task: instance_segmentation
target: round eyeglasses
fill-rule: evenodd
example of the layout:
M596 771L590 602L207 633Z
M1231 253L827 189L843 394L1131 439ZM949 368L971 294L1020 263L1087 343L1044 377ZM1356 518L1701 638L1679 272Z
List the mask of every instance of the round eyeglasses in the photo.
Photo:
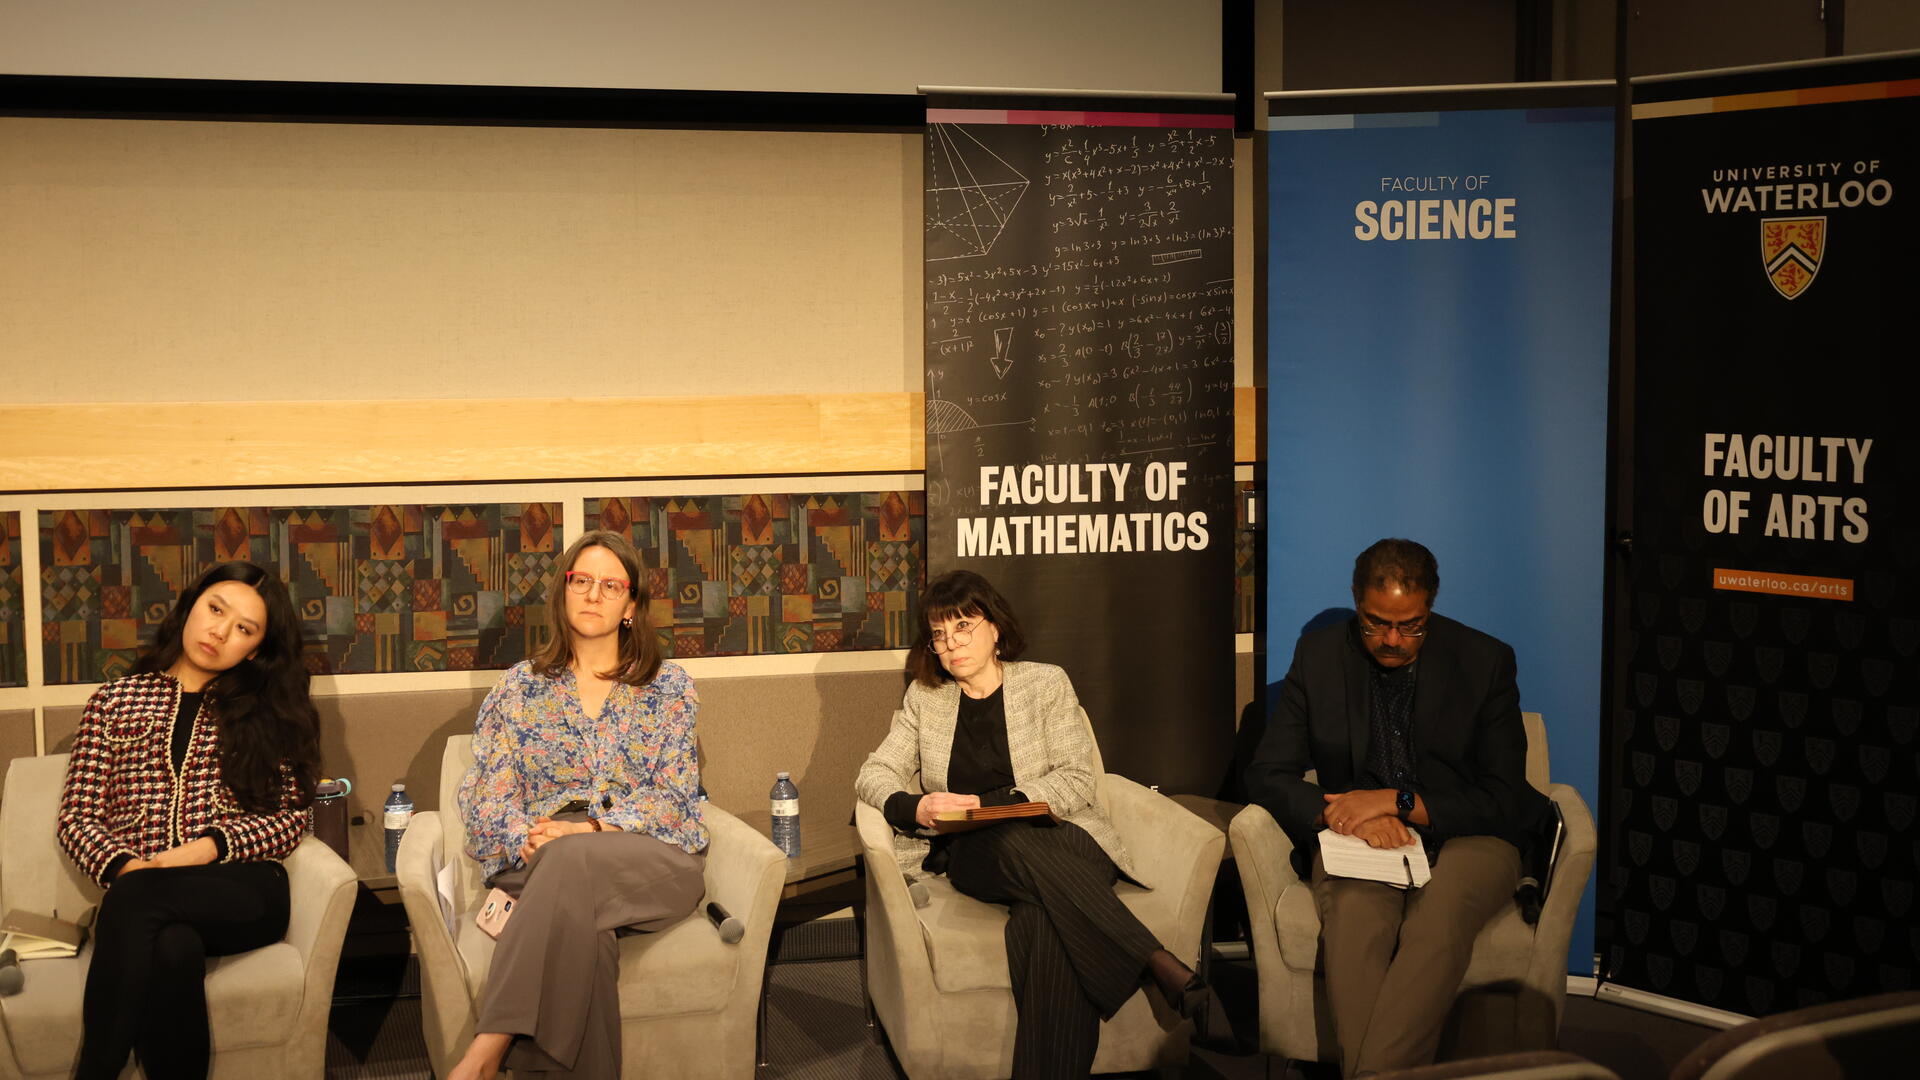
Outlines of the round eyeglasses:
M630 595L632 584L628 580L617 578L598 579L584 572L568 571L565 576L566 587L572 593L579 595L587 595L593 592L597 585L602 595L615 596Z
M943 653L969 645L978 623L967 622L963 621L956 624L954 630L950 633L937 629L931 631L930 647L937 653Z

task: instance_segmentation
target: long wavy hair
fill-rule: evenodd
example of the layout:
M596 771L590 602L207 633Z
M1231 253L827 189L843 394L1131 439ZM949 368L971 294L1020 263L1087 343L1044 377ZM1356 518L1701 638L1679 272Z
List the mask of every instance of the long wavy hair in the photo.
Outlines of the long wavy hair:
M255 655L218 674L203 690L218 719L218 741L222 778L244 810L258 814L277 812L285 806L287 779L292 780L291 804L296 807L311 805L319 768L319 717L309 694L309 677L302 658L303 637L289 593L277 577L251 562L235 561L212 567L180 595L157 632L154 643L135 665L135 673L167 672L184 653L183 633L187 619L202 594L213 584L233 580L253 588L264 600L268 617Z
M630 583L628 598L636 604L632 624L620 626L616 669L599 675L637 687L648 685L659 671L663 655L649 617L650 597L645 568L638 552L624 535L606 530L592 530L575 540L559 559L549 590L549 619L554 632L549 640L529 658L534 671L554 679L570 668L575 656L571 638L573 633L566 612L566 576L586 547L604 547L621 562Z

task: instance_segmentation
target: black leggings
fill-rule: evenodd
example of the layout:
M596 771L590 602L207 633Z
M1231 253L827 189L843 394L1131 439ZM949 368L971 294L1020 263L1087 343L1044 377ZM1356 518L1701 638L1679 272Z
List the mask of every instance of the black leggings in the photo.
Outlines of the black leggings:
M135 1051L149 1080L206 1077L210 1059L210 1041L204 985L207 958L247 952L283 939L290 919L287 873L279 862L251 862L187 867L142 869L122 874L106 892L93 931L93 950L83 999L83 1039L76 1080L114 1080Z

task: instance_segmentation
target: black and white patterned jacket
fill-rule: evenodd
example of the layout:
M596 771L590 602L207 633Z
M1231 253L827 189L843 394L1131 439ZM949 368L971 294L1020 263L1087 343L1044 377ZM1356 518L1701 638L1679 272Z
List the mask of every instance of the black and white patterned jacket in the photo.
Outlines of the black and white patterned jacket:
M221 776L217 714L212 704L203 704L181 768L176 775L170 753L171 726L180 704L181 685L169 675L149 672L106 682L87 702L74 742L56 827L58 842L79 867L101 885L121 856L146 859L202 836L218 836L226 862L274 860L289 854L310 826L310 810L287 808L264 816L244 811ZM283 806L293 797L294 782L287 776Z

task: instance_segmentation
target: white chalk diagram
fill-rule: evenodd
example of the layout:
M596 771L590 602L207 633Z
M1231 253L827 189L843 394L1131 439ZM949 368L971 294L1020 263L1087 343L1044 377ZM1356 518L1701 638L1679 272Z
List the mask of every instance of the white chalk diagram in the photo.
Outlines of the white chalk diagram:
M1010 327L994 328L994 350L990 362L996 377L1003 380L1011 370L1014 362L1010 350L1014 329Z
M1012 426L1025 426L1032 430L1036 419L1030 416L1025 419L992 423L981 423L963 407L938 397L938 390L929 391L925 416L925 432L933 438L934 455L941 461L943 473L946 437L988 428Z
M961 126L953 124L929 124L925 142L928 154L924 260L931 262L986 255L998 239L1031 182Z

